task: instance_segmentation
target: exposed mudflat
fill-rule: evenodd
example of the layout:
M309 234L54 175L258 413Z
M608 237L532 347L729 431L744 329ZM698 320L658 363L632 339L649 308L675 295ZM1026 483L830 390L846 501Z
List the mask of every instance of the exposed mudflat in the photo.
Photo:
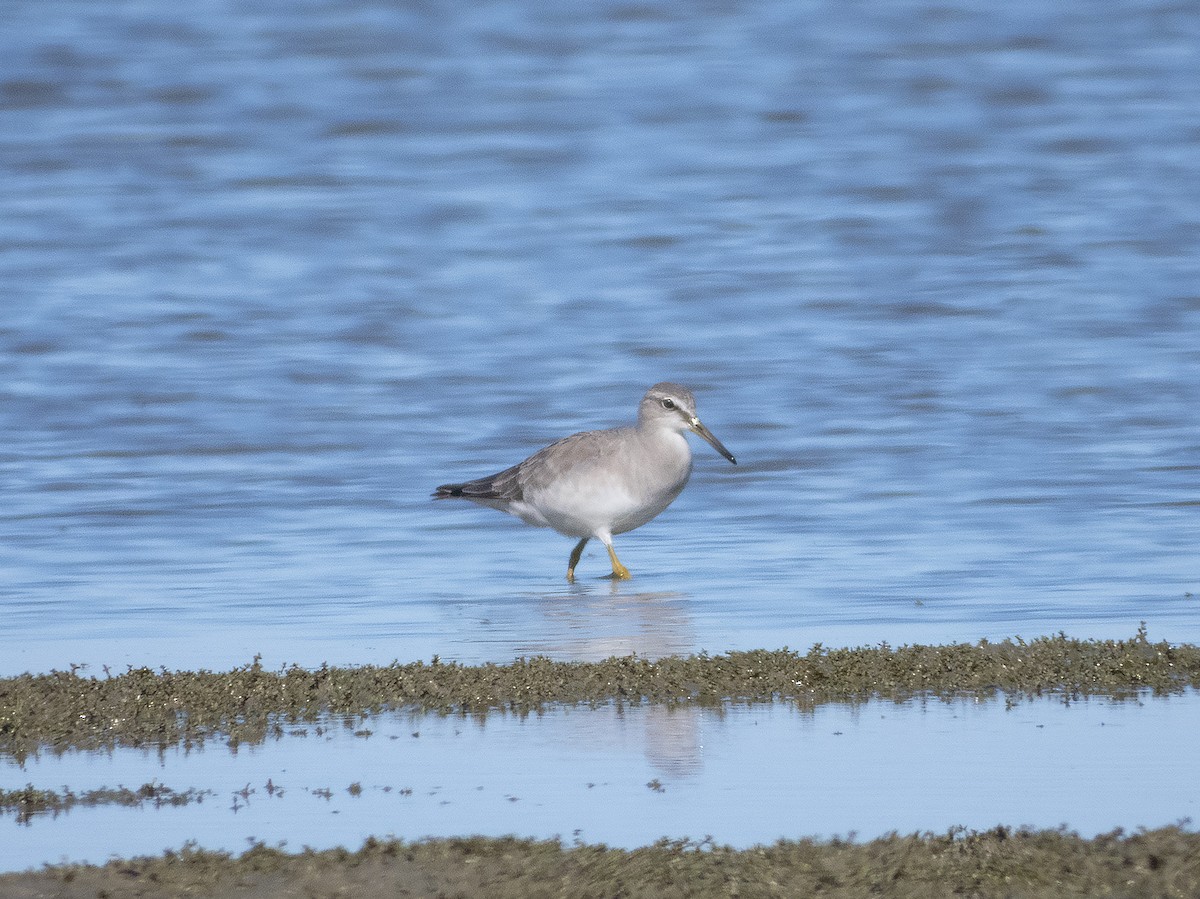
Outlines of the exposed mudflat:
M739 851L717 845L664 841L636 850L509 839L444 839L413 843L371 840L356 852L338 850L289 854L259 845L237 857L187 848L161 857L115 861L103 866L71 866L0 876L0 891L10 899L169 896L267 897L274 896L336 897L429 896L460 897L612 897L806 896L983 897L1189 897L1200 891L1200 835L1173 827L1133 834L1112 833L1088 840L1063 831L1012 831L1000 828L981 833L958 832L887 837L867 842L799 840Z
M75 670L0 679L0 753L18 758L35 751L198 743L215 737L235 744L281 733L285 724L329 715L366 717L385 710L412 709L447 713L528 712L553 704L604 703L695 703L784 702L804 705L928 694L942 697L1045 694L1121 696L1148 689L1165 694L1200 685L1200 646L1150 642L1143 629L1127 640L1078 640L1063 636L940 646L911 645L830 649L817 644L805 654L784 649L649 659L629 655L596 662L567 662L535 657L506 664L461 665L437 660L382 666L264 669L258 662L226 672L136 669L99 675Z
M671 713L649 725L673 734L689 708L717 715L730 708L835 708L830 702L878 713L878 702L923 696L1014 709L1036 697L1129 709L1125 715L1105 714L1091 740L1135 734L1129 724L1152 719L1151 696L1190 693L1200 685L1200 646L1150 641L1143 629L1127 640L1074 640L1063 636L957 645L761 651L648 659L629 655L592 663L535 658L473 666L442 662L269 671L257 663L225 672L133 669L120 673L75 670L0 679L0 753L31 782L0 790L0 815L34 831L53 822L123 806L160 817L172 807L194 816L217 805L235 815L260 811L286 794L297 809L324 797L332 815L387 798L393 811L371 821L393 827L436 809L509 806L539 815L543 800L524 793L495 799L495 788L515 790L518 772L510 767L442 788L425 785L409 745L487 752L488 740L538 740L541 730L494 730L482 722L525 721L557 710L609 729L618 710ZM323 843L346 848L313 850L260 841L243 853L182 842L195 834L172 830L171 851L92 864L68 863L0 876L0 894L6 897L245 896L725 896L732 895L915 896L1191 896L1200 894L1200 838L1184 814L1148 821L1155 829L1076 832L1068 827L1022 826L1023 817L990 829L960 827L867 839L815 837L736 847L710 838L606 845L587 833L570 840L484 836L394 837L383 828L364 844L342 837ZM338 761L327 787L290 765L287 781L263 778L230 795L215 782L163 784L163 761L171 754L220 760L196 749L234 750L266 740L281 748L294 740ZM150 753L135 786L60 785L43 765L97 751ZM566 786L599 802L628 801L627 793L678 799L695 792L692 773L681 762L660 780ZM797 765L823 764L817 747L836 739L845 765L866 747L866 729L844 738L809 729ZM774 822L769 834L804 835L807 809L791 794L780 801L795 819ZM363 758L348 747L376 745L386 749L381 769L359 771ZM790 789L800 774L762 767L759 775ZM894 796L880 799L888 822L906 806ZM926 777L896 755L893 776ZM65 858L97 858L62 843L50 843ZM1192 795L1185 789L1162 807L1189 809ZM836 789L808 802L850 801ZM1040 722L1013 721L1023 735L1037 732ZM961 736L922 751L951 751ZM970 715L955 727L979 728L984 721ZM758 766L764 761L752 752L736 764ZM454 726L443 735L427 716ZM460 736L459 716L477 724ZM577 780L596 763L584 758ZM1066 758L1064 772L1087 760ZM1058 751L1074 752L1079 737ZM1049 737L1034 744L1049 752Z

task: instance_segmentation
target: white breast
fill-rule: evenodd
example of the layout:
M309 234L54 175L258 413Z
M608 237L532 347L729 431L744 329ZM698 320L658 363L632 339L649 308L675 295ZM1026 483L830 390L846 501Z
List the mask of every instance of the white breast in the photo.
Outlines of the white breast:
M691 455L686 439L674 430L658 430L632 439L611 441L585 463L573 467L525 498L524 509L510 509L528 523L545 525L571 537L593 536L604 532L620 534L641 526L660 514L681 492L691 473Z

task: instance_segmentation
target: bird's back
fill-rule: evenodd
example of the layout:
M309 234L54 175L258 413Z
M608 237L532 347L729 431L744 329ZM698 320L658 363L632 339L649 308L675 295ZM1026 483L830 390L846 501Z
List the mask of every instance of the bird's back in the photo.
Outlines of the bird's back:
M680 493L690 474L690 453L681 434L658 435L667 442L649 440L634 427L579 432L546 446L522 462L500 472L465 483L439 486L434 498L463 498L516 515L529 524L551 527L569 536L587 536L601 529L619 533L634 529L659 514Z

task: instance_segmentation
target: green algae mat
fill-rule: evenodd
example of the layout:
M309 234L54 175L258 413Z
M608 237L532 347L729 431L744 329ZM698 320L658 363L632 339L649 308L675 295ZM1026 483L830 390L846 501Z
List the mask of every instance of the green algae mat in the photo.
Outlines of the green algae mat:
M713 844L666 840L636 850L511 839L442 839L414 843L369 840L359 851L334 850L289 854L259 845L238 857L188 848L159 857L117 861L101 866L73 865L20 874L0 875L0 894L9 899L176 896L207 897L393 897L416 896L534 899L541 897L615 897L661 899L691 897L913 897L1021 897L1027 899L1085 897L1194 897L1200 893L1200 835L1173 827L1127 835L1117 832L1087 840L1063 831L1011 831L1000 827L983 833L954 831L941 835L892 835L868 842L798 840L740 851Z
M216 739L235 745L284 735L290 723L412 709L436 714L526 714L557 705L789 703L801 706L920 696L995 698L1009 703L1036 696L1124 698L1174 694L1200 687L1200 646L1149 641L1144 628L1128 640L1078 640L1062 636L956 645L760 651L652 659L631 656L590 663L535 658L473 666L435 660L382 666L265 669L257 662L226 672L132 669L122 672L55 671L0 679L0 755L20 761L32 754L129 746L193 745ZM870 842L795 840L741 850L706 842L664 841L634 850L553 841L471 838L411 842L370 840L362 848L289 853L260 845L239 856L188 847L159 856L0 875L0 897L245 896L589 896L636 897L713 896L1086 897L1200 896L1200 836L1183 821L1176 827L1084 838L1065 830L995 830L885 836ZM199 797L150 784L140 789L74 795L28 788L0 795L0 810L20 817L65 809L74 804L185 805Z
M1079 640L1061 636L937 646L916 645L831 649L816 644L806 654L784 649L649 659L629 655L596 662L562 662L540 657L473 666L434 660L382 666L264 669L258 662L226 672L136 669L98 674L74 670L0 678L0 754L22 760L28 753L128 746L165 746L223 739L236 744L282 734L285 724L331 716L363 716L404 709L443 713L531 712L555 704L648 703L709 704L779 702L804 706L882 698L901 700L917 695L1021 698L1044 695L1125 697L1149 691L1162 695L1200 686L1200 646L1149 641L1143 628L1129 640Z

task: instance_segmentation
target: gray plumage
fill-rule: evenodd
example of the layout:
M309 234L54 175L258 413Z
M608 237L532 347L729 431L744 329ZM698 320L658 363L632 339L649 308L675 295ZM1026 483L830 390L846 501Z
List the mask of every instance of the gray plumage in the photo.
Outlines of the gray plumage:
M586 542L595 536L608 548L615 578L627 578L630 574L616 558L611 536L635 529L661 513L680 494L691 473L691 453L683 433L690 431L699 435L734 465L736 459L697 418L693 394L681 385L664 382L652 386L640 402L637 425L576 433L547 446L516 465L495 474L463 483L440 485L433 494L435 499L464 498L517 516L530 525L550 527L567 536L580 538L569 563L568 580L573 580L574 570Z

